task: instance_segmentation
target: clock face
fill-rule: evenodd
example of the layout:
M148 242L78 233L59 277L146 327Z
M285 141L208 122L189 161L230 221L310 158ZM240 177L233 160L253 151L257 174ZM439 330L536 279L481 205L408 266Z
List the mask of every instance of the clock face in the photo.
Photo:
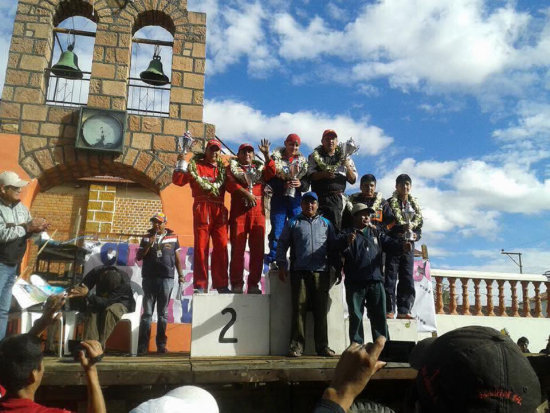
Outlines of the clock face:
M104 148L114 148L118 146L122 137L122 126L119 120L107 114L96 114L87 119L82 126L82 132L84 141L91 147Z
M126 111L120 111L104 109L82 107L80 113L79 126L75 146L78 149L106 152L123 153L123 143L125 132L127 116Z

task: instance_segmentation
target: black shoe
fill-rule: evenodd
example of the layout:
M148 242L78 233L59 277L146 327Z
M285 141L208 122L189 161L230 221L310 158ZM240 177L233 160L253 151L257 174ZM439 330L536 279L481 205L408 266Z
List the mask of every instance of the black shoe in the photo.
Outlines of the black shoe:
M291 357L296 358L302 356L302 350L298 349L294 349L290 348L288 353L288 357Z
M167 348L166 347L162 347L157 349L157 354L165 354L169 352Z
M317 355L323 357L335 357L335 355L336 355L334 351L328 347L326 347L322 350L317 352Z
M221 287L223 288L218 288L217 290L218 294L230 294L231 292L228 287Z

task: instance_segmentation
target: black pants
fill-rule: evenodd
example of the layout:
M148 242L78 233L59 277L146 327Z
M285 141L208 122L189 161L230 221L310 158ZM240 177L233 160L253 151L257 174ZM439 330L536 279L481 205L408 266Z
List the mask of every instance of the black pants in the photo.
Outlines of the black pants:
M314 329L315 349L318 354L328 347L327 319L330 282L329 272L297 271L291 271L291 278L292 312L290 349L302 351L305 347L305 328L308 303L311 304L314 318Z
M385 264L385 280L384 284L386 295L386 313L394 313L397 306L397 314L409 314L415 301L415 291L413 275L414 259L414 243L412 251L396 255L387 253Z
M319 211L321 215L327 219L334 225L336 232L340 231L342 227L342 222L343 210L344 206L342 194L336 193L335 194L319 195Z

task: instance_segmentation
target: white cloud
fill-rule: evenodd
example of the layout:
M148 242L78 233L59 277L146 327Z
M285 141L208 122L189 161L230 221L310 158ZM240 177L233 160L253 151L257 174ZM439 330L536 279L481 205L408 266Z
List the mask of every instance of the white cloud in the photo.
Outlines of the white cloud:
M336 130L342 140L352 136L360 146L360 155L375 155L390 145L393 139L385 134L379 127L370 125L366 119L357 121L345 115L333 115L309 111L301 111L293 113L284 112L274 115L268 115L261 112L244 103L231 100L206 100L205 105L204 119L208 122L216 124L217 133L222 139L234 142L242 142L243 140L258 141L262 138L269 138L275 144L280 144L289 133L297 133L301 138L304 145L308 146L310 150L320 144L322 130L330 128Z
M495 130L493 136L498 139L504 141L514 141L528 138L544 141L550 144L550 104L545 102L543 103L523 101L518 104L518 119L507 128Z

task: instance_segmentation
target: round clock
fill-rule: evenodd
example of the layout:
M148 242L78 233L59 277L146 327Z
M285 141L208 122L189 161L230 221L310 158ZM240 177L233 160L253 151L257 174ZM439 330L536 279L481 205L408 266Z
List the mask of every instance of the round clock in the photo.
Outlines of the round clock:
M76 147L80 149L84 149L113 152L122 152L124 134L126 123L126 113L122 111L116 111L92 108L82 108L80 118L80 125L77 138Z

